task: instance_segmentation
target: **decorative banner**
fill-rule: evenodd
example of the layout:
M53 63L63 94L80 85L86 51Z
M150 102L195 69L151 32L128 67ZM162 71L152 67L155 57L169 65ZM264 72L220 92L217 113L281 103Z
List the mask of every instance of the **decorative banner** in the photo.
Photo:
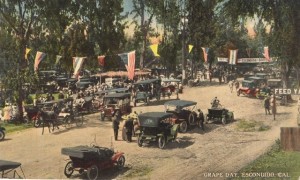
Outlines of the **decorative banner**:
M38 70L38 66L41 61L45 58L46 54L42 52L37 51L35 59L34 68L35 72L36 71Z
M228 63L228 58L221 57L217 57L218 62L224 62Z
M123 54L118 54L118 55L124 63L125 64L125 68L128 64L128 53L121 53Z
M189 54L193 48L193 45L188 45L189 50Z
M149 46L152 51L154 54L154 56L160 57L160 55L158 53L158 44L154 44Z
M86 57L73 57L73 64L74 72L74 76L77 78L79 74L83 64L84 60Z
M62 56L58 55L57 54L56 59L55 65L59 64L60 60L61 60Z
M269 62L266 58L239 58L238 60L237 58L237 63L258 63ZM272 58L270 58L270 62L272 60Z
M128 79L129 79L133 80L135 73L135 51L132 51L128 53L128 67L126 64L126 68L128 72Z
M98 62L100 66L104 67L105 63L105 57L103 54L102 56L98 56Z
M202 47L204 58L204 60L207 64L208 56L209 48L205 47Z
M237 56L238 49L237 51L237 49L235 50L229 50L230 52L229 59L228 63L234 65L236 64Z
M246 51L249 58L250 58L251 54L251 48L246 48Z
M268 47L264 47L264 51L263 55L268 61L269 62L270 62L269 51Z
M32 49L26 48L25 53L25 60L28 60L28 55L31 50Z

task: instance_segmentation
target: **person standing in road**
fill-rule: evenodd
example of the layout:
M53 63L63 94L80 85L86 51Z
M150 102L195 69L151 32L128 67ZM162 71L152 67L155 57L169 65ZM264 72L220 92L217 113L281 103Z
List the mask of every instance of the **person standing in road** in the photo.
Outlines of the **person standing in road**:
M300 96L298 99L298 104L297 102L298 108L298 114L300 114Z
M128 116L128 120L125 122L124 126L126 129L126 133L127 139L126 137L127 142L132 142L132 138L133 126L133 118L131 115L129 118Z
M277 112L276 105L276 100L274 95L271 95L270 104L271 104L271 108L274 119L275 121L275 116Z
M121 118L121 113L119 109L116 109L114 114L113 115L114 118L112 124L113 122L112 126L113 124L114 136L116 142L118 138L118 136L119 126Z
M229 86L231 94L233 92L233 88L234 82L232 79L231 82L230 80L228 84Z
M270 99L267 95L264 100L264 104L265 112L266 116L268 113L270 115L271 114L270 111Z

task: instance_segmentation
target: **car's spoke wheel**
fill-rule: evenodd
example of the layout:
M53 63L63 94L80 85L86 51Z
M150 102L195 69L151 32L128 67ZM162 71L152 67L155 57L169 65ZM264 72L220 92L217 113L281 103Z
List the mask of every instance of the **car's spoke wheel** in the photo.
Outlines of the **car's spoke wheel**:
M5 134L3 130L0 130L0 141L1 141L5 138Z
M139 135L138 138L137 142L139 147L142 147L143 143L143 141L141 135Z
M35 128L40 127L42 120L40 119L41 117L37 118L34 120L34 127L37 127Z
M89 180L94 180L98 179L99 174L99 170L97 166L96 165L92 165L89 169L88 167L87 174Z
M123 169L123 168L125 164L125 158L122 154L117 160L117 167L119 170Z
M188 131L187 130L188 126L186 121L182 121L179 126L180 130L180 132L184 133Z
M221 120L223 125L225 125L227 122L226 117L222 117L222 119Z
M166 143L166 141L165 136L160 136L158 140L158 145L160 149L163 149L165 147Z
M191 125L195 124L195 122L196 118L194 113L192 111L189 115L188 121L189 119L189 124Z
M66 164L64 171L65 176L68 178L73 174L74 170L73 166L73 162L71 161L70 161Z

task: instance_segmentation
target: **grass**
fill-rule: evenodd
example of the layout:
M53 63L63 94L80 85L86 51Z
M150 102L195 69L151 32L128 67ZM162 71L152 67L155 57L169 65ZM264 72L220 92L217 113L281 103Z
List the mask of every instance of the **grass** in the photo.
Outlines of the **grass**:
M262 122L253 120L248 121L244 120L240 120L240 122L239 120L236 126L236 129L239 131L249 132L260 131L265 131L270 129L270 126L266 125Z
M31 128L34 126L31 124L21 124L17 125L9 123L3 123L0 125L6 129L6 133L10 133L23 130L26 129Z
M271 150L260 157L242 169L240 170L238 174L247 173L263 173L265 172L274 173L274 175L273 179L295 179L295 180L299 179L300 175L300 152L286 152L281 149L279 140L277 140L275 144L272 146ZM280 178L279 178L279 175L284 175L290 177ZM283 173L285 174L277 174L279 173Z
M153 169L147 166L136 166L132 168L124 177L129 179L139 177L143 177L148 175L152 170Z

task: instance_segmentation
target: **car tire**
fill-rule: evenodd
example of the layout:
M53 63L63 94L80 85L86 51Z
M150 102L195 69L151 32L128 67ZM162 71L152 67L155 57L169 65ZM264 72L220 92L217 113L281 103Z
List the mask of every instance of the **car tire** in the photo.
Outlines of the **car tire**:
M72 161L69 161L66 165L64 169L64 173L67 178L71 177L71 176L73 173L74 172L73 163Z
M189 125L191 125L195 124L196 119L194 111L193 113L192 111L189 115L188 119Z
M222 119L221 120L223 125L225 125L227 122L226 117L222 117Z
M100 120L103 121L104 121L105 117L105 114L100 113Z
M182 121L179 126L179 129L181 133L183 133L187 132L188 126L187 122L186 121Z
M90 180L94 180L98 179L99 174L99 170L97 165L92 165L92 166L88 168L87 173L88 179Z
M158 141L158 145L160 149L164 149L164 148L166 144L166 140L164 135L163 135L159 137Z
M121 170L124 168L125 162L125 158L122 154L117 160L117 167L120 171Z
M142 147L143 143L142 137L139 135L137 141L139 147Z
M0 130L0 141L4 140L5 136L5 132L2 130Z

